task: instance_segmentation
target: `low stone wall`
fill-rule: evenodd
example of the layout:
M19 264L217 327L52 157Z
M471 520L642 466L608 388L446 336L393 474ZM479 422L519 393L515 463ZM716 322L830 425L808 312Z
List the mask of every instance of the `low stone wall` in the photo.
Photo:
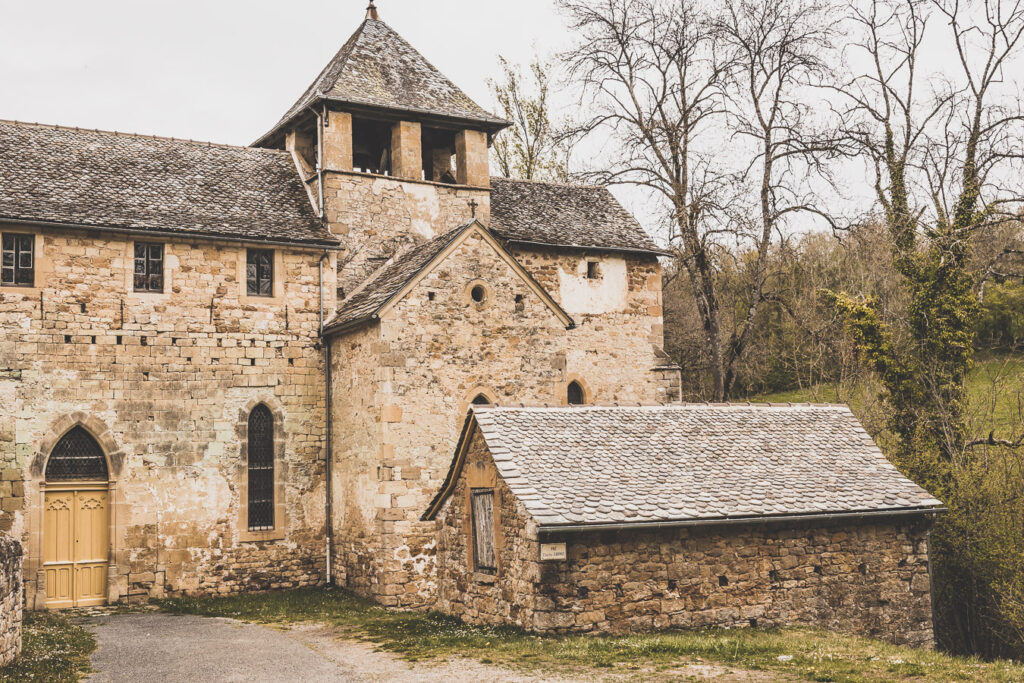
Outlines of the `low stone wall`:
M21 543L0 535L0 666L6 665L20 653L22 645L22 636L23 593L22 570L23 557Z
M901 644L930 647L933 643L927 537L930 521L924 518L880 519L859 522L840 518L830 523L802 523L579 533L544 540L567 542L567 561L540 561L536 524L500 478L493 477L499 526L497 575L482 574L472 570L465 473L441 513L437 563L439 594L436 608L472 624L511 624L539 632L624 633L667 628L809 626L874 637ZM469 450L466 472L481 464L485 472L493 468L476 439Z

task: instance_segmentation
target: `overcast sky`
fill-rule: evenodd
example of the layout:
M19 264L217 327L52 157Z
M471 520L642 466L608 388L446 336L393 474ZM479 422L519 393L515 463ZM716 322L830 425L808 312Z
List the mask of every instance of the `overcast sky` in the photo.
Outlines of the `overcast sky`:
M87 3L80 0L0 0L0 118L178 137L246 146L269 129L299 96L363 20L368 0L96 0ZM486 80L498 74L498 54L518 64L527 64L535 54L548 55L568 47L571 38L553 0L516 0L510 3L481 0L377 0L381 16L479 104L494 111ZM656 225L654 205L646 194L622 187L612 190L652 233ZM922 63L943 72L955 63L947 39L926 41ZM843 170L843 184L854 198L868 191L863 168ZM555 93L561 104L573 104L572 92ZM932 34L943 35L941 21L934 26ZM1020 59L1009 72L1019 74Z
M0 0L0 118L180 137L245 145L270 128L311 82L364 18L367 0L153 0L50 1ZM485 108L493 109L485 80L497 72L497 54L518 62L528 62L535 48L543 52L559 48L566 35L550 0L519 0L509 4L476 0L378 0L380 16Z

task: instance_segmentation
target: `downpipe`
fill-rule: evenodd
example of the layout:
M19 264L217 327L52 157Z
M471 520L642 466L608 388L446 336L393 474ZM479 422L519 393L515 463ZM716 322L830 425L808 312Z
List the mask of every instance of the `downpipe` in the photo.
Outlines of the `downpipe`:
M325 541L326 565L326 585L333 585L333 567L332 563L333 547L332 490L332 365L330 342L323 337L325 320L324 309L324 262L329 259L329 253L325 251L319 262L319 302L319 325L320 341L324 344L325 364L325 511L326 537Z

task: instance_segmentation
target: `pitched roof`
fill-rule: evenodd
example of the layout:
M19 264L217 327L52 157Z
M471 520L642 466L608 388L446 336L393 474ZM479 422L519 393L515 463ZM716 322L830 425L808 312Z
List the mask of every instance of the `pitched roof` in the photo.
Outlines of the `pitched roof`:
M491 179L491 231L510 242L530 243L611 250L662 253L632 215L623 208L607 188L601 187L518 180L495 177Z
M768 519L781 516L931 509L942 504L892 466L845 406L721 406L677 404L645 407L593 407L546 408L473 406L450 474L425 518L435 515L458 476L460 454L476 423L505 482L542 527L708 521L728 519Z
M346 331L370 321L410 283L440 257L445 250L471 229L478 229L482 234L487 235L495 248L514 263L514 259L490 236L486 229L479 221L474 220L462 226L425 242L395 257L379 269L362 285L341 303L335 315L324 327L324 334L335 334ZM523 269L518 267L520 275L529 282L548 304L571 326L573 321L538 283Z
M254 144L260 144L272 137L280 128L310 105L321 100L414 112L481 123L496 130L506 126L507 122L491 114L475 103L439 71L402 37L383 21L367 18L271 131Z
M180 140L0 121L0 223L4 219L134 230L148 230L260 241L265 240L337 245L337 240L323 227L313 209L289 153L268 150L222 146Z

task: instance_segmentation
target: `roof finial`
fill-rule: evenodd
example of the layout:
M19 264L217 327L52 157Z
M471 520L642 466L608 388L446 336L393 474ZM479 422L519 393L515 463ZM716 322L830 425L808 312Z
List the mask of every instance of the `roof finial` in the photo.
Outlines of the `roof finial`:
M371 19L377 21L381 20L380 19L378 11L374 3L374 0L370 0L369 4L367 8L367 12L366 19Z

